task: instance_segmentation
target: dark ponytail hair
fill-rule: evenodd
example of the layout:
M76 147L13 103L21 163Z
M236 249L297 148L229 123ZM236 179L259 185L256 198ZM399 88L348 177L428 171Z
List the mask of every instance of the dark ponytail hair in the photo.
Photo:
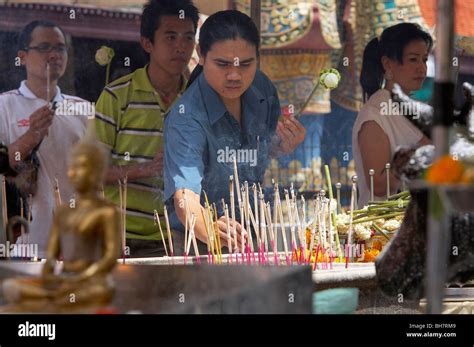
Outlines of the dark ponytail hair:
M199 43L201 55L205 57L212 47L214 43L227 40L240 38L254 45L256 49L257 56L259 55L260 37L258 29L250 17L240 11L234 10L218 11L206 19L200 30L199 39ZM187 87L189 87L200 74L203 70L202 66L198 64L190 75Z
M385 72L381 60L384 55L391 59L395 59L401 64L403 64L403 53L406 46L413 41L422 40L427 44L429 50L431 50L433 43L432 37L427 33L421 29L420 25L413 23L401 23L385 29L379 39L375 38L368 43L364 50L362 67L360 77L360 83L363 89L364 97L364 101L382 87Z

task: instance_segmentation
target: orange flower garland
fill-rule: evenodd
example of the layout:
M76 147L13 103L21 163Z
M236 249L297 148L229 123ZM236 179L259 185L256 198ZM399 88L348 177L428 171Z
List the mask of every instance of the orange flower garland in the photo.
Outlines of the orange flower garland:
M377 249L371 248L373 249L370 249L364 250L364 262L374 262L376 257L380 254L380 251Z
M429 183L436 184L458 183L462 182L464 172L464 168L463 164L459 160L454 160L451 156L447 155L442 157L438 160L429 168L427 172L426 179Z

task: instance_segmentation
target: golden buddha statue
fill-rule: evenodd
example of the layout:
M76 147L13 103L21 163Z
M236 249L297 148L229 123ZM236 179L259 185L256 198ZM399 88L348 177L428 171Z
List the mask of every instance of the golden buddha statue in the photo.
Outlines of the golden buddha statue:
M92 141L80 143L73 148L68 173L69 179L76 191L77 199L65 203L56 210L50 235L46 259L40 278L28 278L6 279L3 284L4 299L10 304L1 308L1 312L41 312L50 313L91 312L110 303L114 293L114 287L111 276L111 272L115 265L119 254L119 213L114 204L103 200L99 193L107 165L107 158L102 148ZM62 260L62 269L55 271L58 260Z

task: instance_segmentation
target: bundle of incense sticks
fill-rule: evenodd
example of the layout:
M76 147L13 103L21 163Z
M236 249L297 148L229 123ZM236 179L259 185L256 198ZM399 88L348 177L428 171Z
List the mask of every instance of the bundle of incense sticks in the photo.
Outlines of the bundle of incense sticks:
M200 263L200 256L194 231L196 220L194 213L191 213L189 225L189 233L188 242L185 246L185 253L184 251L185 257L185 261L186 263L190 250L191 244L192 242L194 250L196 258L196 259L198 266Z
M194 213L191 213L189 207L186 196L185 190L183 190L183 198L185 214L185 238L183 254L184 252L185 262L190 252L191 243L193 246L194 252L197 257L199 263L200 263L199 256L200 258L195 231L195 227L197 219ZM166 218L167 218L167 213L165 214Z
M186 216L184 254L185 262L193 244L195 257L205 259L211 264L220 264L224 261L231 264L245 263L249 265L256 264L279 264L281 255L288 266L296 262L300 264L314 264L314 268L328 269L333 267L333 259L340 250L338 244L337 229L335 224L334 205L331 188L329 184L329 198L326 197L326 191L322 190L312 200L312 204L306 202L304 196L298 196L292 184L289 189L283 189L286 211L283 210L278 184L273 181L273 205L265 199L262 187L258 184L253 184L250 188L247 180L239 186L237 165L234 159L234 175L229 177L229 186L230 208L223 198L220 202L222 207L223 214L219 220L216 204L209 202L207 194L203 191L205 203L200 212L206 234L207 244L207 258L200 257L195 232L197 216L189 211L184 193ZM354 210L355 190L354 185L351 200L351 220L347 247L351 247L352 239L352 215ZM279 252L277 245L279 228L283 243L283 252ZM165 217L169 240L171 240L167 212L165 207ZM287 239L287 228L291 238L291 251ZM222 250L224 244L229 253L224 257ZM256 250L253 249L253 232L256 239ZM240 219L238 222L235 208L239 208ZM349 249L345 252L349 251L346 262L352 257ZM241 232L239 244L237 232ZM173 249L170 243L171 255ZM159 222L159 216L155 217Z

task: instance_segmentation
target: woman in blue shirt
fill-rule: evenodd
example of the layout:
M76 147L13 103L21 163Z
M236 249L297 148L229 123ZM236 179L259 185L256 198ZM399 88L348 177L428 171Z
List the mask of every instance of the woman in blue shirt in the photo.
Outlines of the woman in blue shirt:
M259 32L250 17L238 11L229 10L215 13L206 20L200 31L200 40L197 49L199 56L199 64L192 76L197 76L188 89L166 117L164 133L165 149L164 171L165 187L165 200L171 211L170 222L173 229L182 231L186 218L183 200L185 194L189 214L193 213L197 219L194 230L197 239L205 243L207 238L201 212L203 208L203 190L207 193L210 203L215 203L220 209L219 229L222 246L227 246L227 229L220 202L222 198L229 206L229 176L233 175L234 157L238 167L240 183L248 181L250 185L263 182L264 172L270 156L290 153L304 140L305 128L294 118L279 123L280 106L276 89L268 78L257 69L259 46ZM241 225L236 222L238 241L240 245Z

